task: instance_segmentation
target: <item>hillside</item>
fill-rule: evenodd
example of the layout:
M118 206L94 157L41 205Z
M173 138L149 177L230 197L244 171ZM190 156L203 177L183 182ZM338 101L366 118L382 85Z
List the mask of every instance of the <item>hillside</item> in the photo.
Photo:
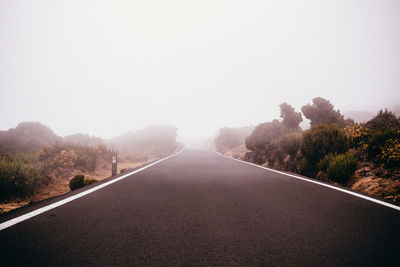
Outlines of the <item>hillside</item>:
M346 118L327 100L319 97L312 100L312 104L306 104L301 109L302 115L311 121L311 128L303 131L297 127L302 118L298 119L291 128L289 122L293 122L293 118L299 117L300 112L296 112L289 104L281 105L281 120L275 119L270 122L260 123L245 139L245 144L234 146L220 145L233 143L232 134L226 134L226 129L222 128L215 141L218 151L225 155L283 171L296 173L326 182L343 186L374 196L379 197L396 202L400 201L400 117L389 110L382 110L368 118L364 117L361 124L356 122L360 117L369 114L361 113L358 119Z
M62 141L62 138L58 136L48 127L38 122L21 122L17 127L9 129L8 131L0 131L0 151L7 152L5 151L13 152L17 151L22 152L33 152L37 151L44 146L49 146Z
M63 142L68 143L79 145L90 146L96 146L107 143L102 139L102 138L85 134L84 134L79 133L67 136L66 136L63 138Z
M182 146L176 142L177 128L172 126L161 126L153 125L134 133L130 132L126 134L107 141L97 137L79 133L62 138L58 136L48 127L36 122L25 122L20 124L15 128L0 132L0 213L24 205L32 201L37 201L62 194L70 191L69 182L76 174L84 174L86 180L96 181L111 177L111 159L114 154L118 155L118 172L124 172L174 152Z

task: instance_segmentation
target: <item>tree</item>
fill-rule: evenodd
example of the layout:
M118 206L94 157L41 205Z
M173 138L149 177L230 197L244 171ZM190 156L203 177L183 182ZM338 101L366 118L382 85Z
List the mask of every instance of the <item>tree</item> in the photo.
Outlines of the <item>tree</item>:
M378 114L374 116L371 120L366 123L366 127L375 132L379 131L383 132L389 130L393 130L400 129L400 119L398 119L394 113L386 109L384 111L380 110Z
M286 133L288 133L288 128L276 119L271 122L268 122L260 124L254 129L250 136L246 137L246 147L253 151L260 150L264 149L267 145L271 144L274 140L279 138Z
M336 123L340 127L345 127L347 123L346 122L343 115L341 114L339 110L334 110L334 106L327 100L321 97L317 97L312 100L312 105L308 104L302 107L301 109L304 116L311 121L311 126L318 124L325 124ZM351 123L351 120L348 122Z
M289 130L296 131L299 129L299 123L303 121L302 116L300 112L295 112L294 108L290 105L285 102L280 105L281 112L280 117L284 119L283 120L282 122Z

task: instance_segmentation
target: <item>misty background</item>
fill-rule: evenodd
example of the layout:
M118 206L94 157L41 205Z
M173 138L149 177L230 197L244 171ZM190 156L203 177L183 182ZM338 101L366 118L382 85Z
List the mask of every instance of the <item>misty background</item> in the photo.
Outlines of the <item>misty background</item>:
M78 132L108 138L120 135L130 130L136 131L150 124L173 125L178 128L178 139L188 144L212 136L223 126L236 127L254 125L279 117L279 104L286 101L298 110L317 96L327 98L343 113L356 111L373 113L382 108L392 108L400 103L400 2L395 0L297 1L51 1L0 1L0 130L8 130L23 121L38 121L48 126L61 136L71 135Z

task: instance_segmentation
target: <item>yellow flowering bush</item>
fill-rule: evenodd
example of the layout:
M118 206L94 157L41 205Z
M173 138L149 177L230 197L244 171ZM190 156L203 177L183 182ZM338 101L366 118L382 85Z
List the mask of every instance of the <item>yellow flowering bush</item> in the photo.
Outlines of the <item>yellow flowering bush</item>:
M381 150L381 154L380 158L382 162L382 164L386 167L393 167L400 166L400 140L396 138L391 138L386 141L383 146Z
M56 168L70 168L74 167L77 157L74 151L72 150L70 150L62 149L59 154L56 154L52 162L52 166Z
M364 148L367 143L368 137L370 134L370 129L360 124L356 124L358 125L349 125L344 128L344 131L349 141L350 145L350 147L357 147Z
M74 169L78 169L82 171L94 171L96 167L97 160L101 157L106 160L111 159L112 151L108 149L105 145L100 145L96 147L76 145L74 144L65 144L57 143L51 146L46 146L38 153L38 157L46 171L56 173L57 176L63 176L60 174L65 174L64 176L68 174L68 170Z

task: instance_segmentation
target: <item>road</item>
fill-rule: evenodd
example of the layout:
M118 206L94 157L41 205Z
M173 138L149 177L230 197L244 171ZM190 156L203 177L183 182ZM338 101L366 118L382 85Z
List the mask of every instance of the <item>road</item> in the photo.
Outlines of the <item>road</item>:
M400 212L390 208L341 192L225 158L213 152L186 150L180 154L83 197L0 231L0 266L23 265L64 265L72 266L83 265L108 266L112 265L203 266L272 266L310 265L329 266L378 266L398 265L398 254L400 246Z

